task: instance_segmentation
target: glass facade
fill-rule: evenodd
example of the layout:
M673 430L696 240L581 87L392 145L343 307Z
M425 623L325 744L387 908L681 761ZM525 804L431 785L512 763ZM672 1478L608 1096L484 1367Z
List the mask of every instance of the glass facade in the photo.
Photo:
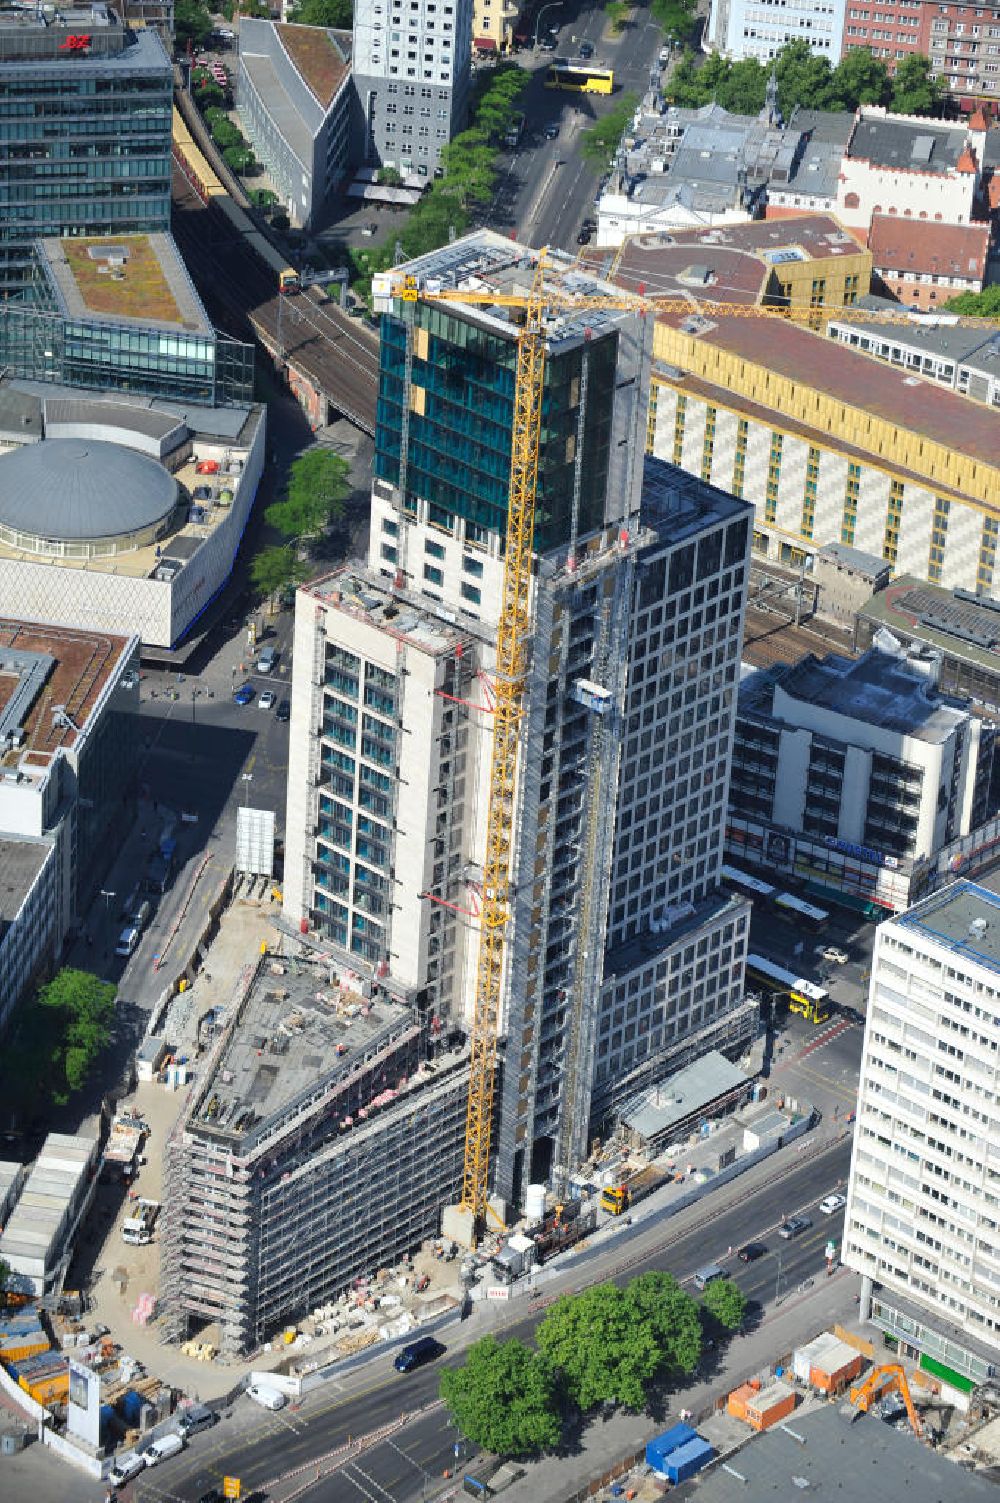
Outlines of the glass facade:
M411 391L406 393L406 324L392 313L382 317L379 391L376 428L375 475L399 486L405 403L407 407L406 496L428 502L430 521L450 529L456 515L480 528L503 535L507 512L516 363L516 344L440 308L422 304L416 306ZM574 491L579 470L578 534L584 534L603 525L612 422L618 334L612 333L549 355L546 361L534 545L539 553L568 541L571 534ZM586 408L582 412L584 358L588 363ZM577 444L583 442L582 464L577 464Z
M22 291L30 284L33 240L44 236L170 230L172 72L158 35L151 30L132 37L113 23L87 37L88 49L67 48L67 43L82 41L77 26L41 25L28 16L11 25L0 21L0 294Z

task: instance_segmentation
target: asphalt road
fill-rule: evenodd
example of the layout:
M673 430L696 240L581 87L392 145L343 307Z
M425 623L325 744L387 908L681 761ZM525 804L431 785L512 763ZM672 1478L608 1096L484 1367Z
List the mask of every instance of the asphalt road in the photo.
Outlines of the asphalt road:
M566 1287L574 1288L603 1277L629 1278L648 1269L669 1269L689 1288L695 1269L712 1260L722 1263L760 1307L788 1298L806 1281L824 1277L824 1246L830 1237L840 1245L843 1212L825 1218L816 1211L818 1201L847 1176L850 1154L849 1141L818 1149L807 1137L803 1154L780 1179L778 1168L757 1190L730 1203L731 1186L707 1202L697 1224L675 1234L671 1222L642 1221L640 1208L631 1232L610 1244L597 1245L567 1266ZM279 1480L297 1472L307 1483L310 1469L353 1437L370 1434L436 1402L440 1362L403 1377L393 1371L389 1357L380 1357L306 1397L299 1408L268 1415L243 1397L213 1430L194 1439L189 1450L134 1485L135 1501L167 1498L196 1499L225 1475L240 1476L245 1492L263 1488L271 1492ZM358 1475L354 1489L345 1491L343 1471L301 1494L316 1502L353 1496L403 1503L426 1496L426 1490L454 1461L455 1436L442 1409L436 1408L416 1418L349 1465ZM793 1242L781 1242L776 1227L786 1215L805 1210L813 1217L813 1226ZM542 1313L521 1314L514 1305L501 1334L529 1339ZM748 1267L727 1252L751 1240L764 1242L768 1252ZM460 1345L498 1328L487 1314L476 1314L461 1334Z

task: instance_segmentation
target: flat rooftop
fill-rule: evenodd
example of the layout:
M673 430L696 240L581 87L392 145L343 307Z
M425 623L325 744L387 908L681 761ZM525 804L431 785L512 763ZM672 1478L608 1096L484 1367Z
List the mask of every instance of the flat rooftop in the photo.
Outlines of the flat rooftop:
M701 1058L673 1073L666 1080L627 1102L618 1114L623 1125L648 1139L668 1131L671 1127L688 1119L695 1113L707 1109L720 1097L742 1087L749 1088L751 1082L743 1072L717 1051L712 1050Z
M187 1127L232 1142L274 1120L319 1089L320 1083L348 1077L365 1061L408 1033L420 1030L409 1008L383 999L371 1002L345 984L317 987L317 973L311 966L298 976L288 966L280 976L264 967L235 1016L227 1025L222 1045L196 1096Z
M1000 512L1000 453L997 412L963 396L881 363L826 337L777 317L745 319L727 315L720 307L703 308L704 324L694 328L683 313L660 314L659 319L676 327L686 325L686 331L737 357L761 366L799 386L812 388L852 409L865 411L903 430L959 452L997 471L996 506Z
M862 112L846 153L848 159L860 159L879 167L928 174L940 175L953 171L966 146L967 128L965 124L946 125L926 120L888 115L884 112L871 112L866 108Z
M23 681L30 677L30 697L24 695L18 707L18 722L25 735L23 744L0 755L0 765L5 769L34 763L40 768L47 767L53 754L60 749L72 749L85 729L90 715L113 674L117 672L130 640L127 636L44 625L0 616L0 714L15 695L21 695ZM64 714L54 718L52 711L55 706L64 706Z
M671 1497L703 1503L758 1503L762 1500L813 1498L832 1503L834 1499L863 1499L865 1503L959 1503L996 1503L996 1487L985 1478L966 1472L907 1433L902 1433L872 1414L853 1420L836 1405L825 1404L809 1411L800 1411L754 1437L727 1458L728 1466L715 1465L701 1476L671 1490Z
M820 660L811 654L782 674L776 682L775 716L782 719L777 700L779 692L793 700L908 737L936 744L946 741L967 718L966 712L943 700L924 674L914 670L905 659L873 647L860 658L852 659L831 654Z
M654 529L662 543L674 544L715 521L722 522L740 515L750 516L749 504L719 488L705 484L698 478L655 456L647 455L644 460L640 504L640 520L642 524Z
M69 318L159 326L214 337L214 331L170 235L157 233L114 236L46 238L40 242L42 266L61 312Z
M858 613L866 622L887 626L889 630L902 633L907 640L924 643L950 657L973 663L993 674L1000 672L1000 602L967 598L913 576L901 576L864 605Z
M896 924L935 941L965 959L1000 975L1000 895L981 884L961 879L921 902L894 920Z
M427 609L401 601L399 594L391 594L378 579L356 566L349 565L303 587L325 604L336 608L356 619L363 620L433 657L449 654L469 635Z
M983 325L962 324L956 314L931 313L923 314L913 312L907 320L879 326L866 319L853 319L849 313L842 314L830 322L829 331L851 331L866 339L877 338L889 347L902 346L914 348L954 363L1000 376L1000 334ZM864 299L861 305L889 309L895 306L882 299Z
M533 282L538 252L494 231L484 228L395 268L391 277L414 276L422 287L473 292L528 295ZM554 310L545 320L546 341L551 349L585 343L594 334L604 334L635 315L613 309L571 307ZM616 288L584 267L578 258L553 248L546 254L544 282L549 291L571 296L614 296ZM516 310L497 304L474 302L463 304L458 298L446 305L453 312L460 308L463 318L470 317L509 339L517 334ZM380 294L376 277L375 293L377 307Z
M48 840L24 838L20 839L0 837L0 940L14 921L28 893L52 850L52 845ZM3 808L2 793L0 789L0 822Z

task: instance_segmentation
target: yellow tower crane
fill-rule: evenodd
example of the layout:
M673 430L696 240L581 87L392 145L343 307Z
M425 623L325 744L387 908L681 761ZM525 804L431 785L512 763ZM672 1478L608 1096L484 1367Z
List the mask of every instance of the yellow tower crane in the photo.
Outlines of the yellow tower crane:
M405 302L447 302L519 309L524 321L518 331L509 493L500 615L498 626L495 692L479 946L471 1036L471 1056L461 1208L471 1215L475 1232L482 1228L488 1205L488 1179L505 946L511 911L511 873L516 779L530 621L531 572L545 360L544 315L551 311L619 311L647 316L666 311L701 317L780 318L815 326L818 320L843 314L877 323L909 323L912 316L845 307L797 308L758 305L714 304L683 297L628 292L588 294L545 287L546 250L538 251L530 289L507 293L486 289L427 288L410 273L388 278L393 295ZM959 323L993 326L990 320L962 318Z

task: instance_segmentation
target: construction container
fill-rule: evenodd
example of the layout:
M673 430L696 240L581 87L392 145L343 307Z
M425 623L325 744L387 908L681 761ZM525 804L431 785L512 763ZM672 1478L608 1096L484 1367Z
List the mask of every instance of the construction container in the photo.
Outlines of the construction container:
M694 1476L710 1462L715 1454L714 1448L700 1436L696 1435L692 1439L674 1450L667 1456L664 1470L668 1481L676 1485Z
M778 1380L764 1386L758 1379L742 1385L730 1394L727 1405L728 1413L734 1417L744 1421L757 1431L762 1431L790 1415L796 1407L797 1395L787 1384Z
M125 1424L130 1428L139 1428L142 1409L144 1401L143 1396L134 1389L130 1389L120 1396L118 1403L118 1409Z
M865 1356L829 1332L825 1332L793 1353L792 1369L797 1380L825 1394L839 1394L858 1376L866 1362Z
M55 1402L64 1402L68 1399L69 1373L67 1359L59 1353L48 1352L11 1367L20 1387L36 1402L45 1405Z
M665 1473L666 1463L671 1453L696 1438L696 1432L686 1423L678 1423L667 1431L647 1442L646 1451L646 1464L660 1473Z

